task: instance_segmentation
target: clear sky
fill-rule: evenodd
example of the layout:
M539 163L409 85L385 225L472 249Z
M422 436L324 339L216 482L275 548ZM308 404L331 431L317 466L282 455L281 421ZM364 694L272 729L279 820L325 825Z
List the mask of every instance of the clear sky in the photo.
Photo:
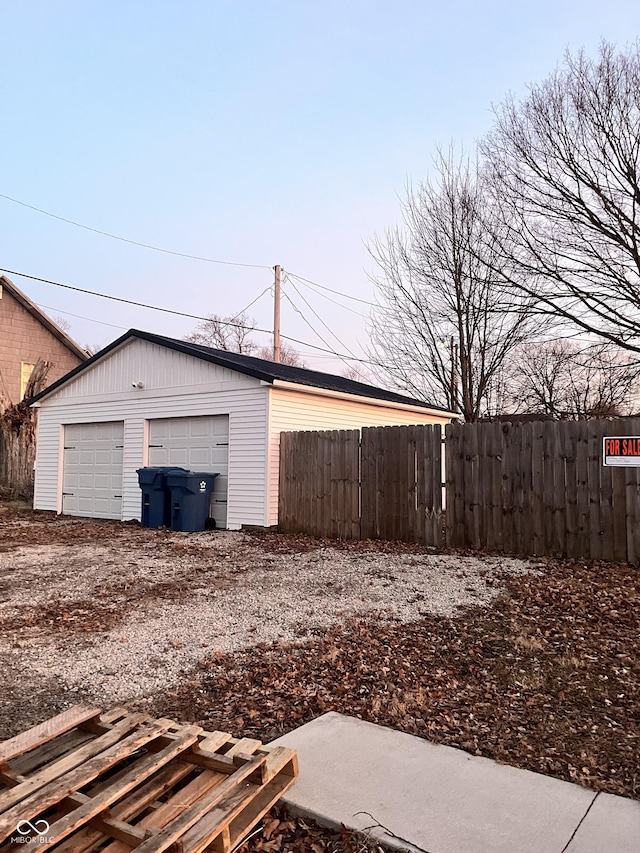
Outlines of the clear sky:
M31 0L23 3L0 0L2 39L2 175L0 193L87 226L170 250L267 268L218 265L151 251L80 229L0 198L0 267L198 315L239 312L271 283L272 264L365 301L373 298L366 241L398 220L399 197L408 178L417 181L428 175L435 146L455 140L468 148L491 127L491 107L509 91L520 94L555 68L567 47L595 53L602 37L624 47L640 34L640 4L635 0L544 0L538 3L407 0L279 0L76 2ZM82 344L106 344L130 326L182 338L196 322L129 306L10 276L37 303L71 323L70 334ZM284 300L282 333L324 347L317 331L336 349L363 353L365 304L326 294L354 310L346 310L297 283L303 295L342 343L333 338L289 284L284 288L313 328ZM262 328L270 328L274 309L268 292L249 310ZM300 346L310 367L340 371L344 365Z

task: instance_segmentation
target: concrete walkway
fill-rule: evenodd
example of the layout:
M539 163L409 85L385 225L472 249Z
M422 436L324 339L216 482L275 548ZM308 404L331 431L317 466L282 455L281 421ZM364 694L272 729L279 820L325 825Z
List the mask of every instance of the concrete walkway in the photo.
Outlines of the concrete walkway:
M301 776L284 798L291 811L312 817L324 825L364 830L378 824L371 835L395 849L435 853L638 853L640 849L640 802L587 790L582 787L533 772L521 770L396 731L331 712L273 742L298 749Z

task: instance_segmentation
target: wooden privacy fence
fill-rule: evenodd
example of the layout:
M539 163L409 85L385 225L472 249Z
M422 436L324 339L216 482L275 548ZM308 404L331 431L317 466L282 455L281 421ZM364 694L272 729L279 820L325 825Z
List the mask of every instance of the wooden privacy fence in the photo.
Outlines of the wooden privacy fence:
M441 545L443 528L441 494L442 441L440 425L413 425L393 427L375 427L346 431L292 432L280 434L279 527L285 532L303 532L316 536L395 539L432 545Z
M603 467L603 437L610 436L640 435L640 418L567 422L451 424L446 426L446 545L524 555L551 555L640 563L640 467ZM442 447L440 426L376 427L350 431L281 433L279 521L282 530L328 537L397 539L437 546L443 544L441 488Z
M446 484L447 500L446 541L450 547L494 550L526 555L552 555L632 562L640 562L640 467L603 467L603 438L607 436L640 435L640 419L563 422L453 424L446 427Z

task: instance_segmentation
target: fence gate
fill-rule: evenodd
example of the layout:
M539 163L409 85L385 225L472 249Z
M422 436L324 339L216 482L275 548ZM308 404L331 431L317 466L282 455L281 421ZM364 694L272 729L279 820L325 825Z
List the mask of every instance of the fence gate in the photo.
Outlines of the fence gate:
M286 532L304 532L311 535L350 538L379 538L435 545L441 545L443 527L441 489L442 442L440 425L416 425L408 426L363 428L361 436L359 430L281 433L279 485L279 528Z
M442 537L441 460L442 456L441 429L439 425L414 425L408 426L363 428L361 443L361 538L393 539L440 546Z

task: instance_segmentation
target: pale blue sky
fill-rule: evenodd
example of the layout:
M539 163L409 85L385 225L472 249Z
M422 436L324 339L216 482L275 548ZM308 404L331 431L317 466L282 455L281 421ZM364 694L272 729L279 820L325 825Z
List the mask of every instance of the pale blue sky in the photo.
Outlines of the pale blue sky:
M207 257L283 268L367 301L374 293L366 274L372 267L364 242L398 220L398 198L408 177L416 181L428 175L435 146L454 140L469 147L491 127L491 108L508 90L520 94L555 68L567 47L595 52L602 37L623 46L637 39L640 29L640 6L637 2L462 2L434 3L427 0L272 0L236 2L11 2L0 0L3 69L0 84L3 124L1 193L64 217L141 242ZM0 199L1 267L195 314L237 312L268 286L270 270L214 265L156 253L76 228ZM66 316L79 343L108 344L121 330L63 314L68 312L126 328L133 326L181 338L195 325L187 320L125 306L15 277L15 282L52 315ZM363 319L308 290L302 292L322 318L353 351L360 354L366 338ZM282 333L325 346L285 300ZM263 328L272 326L272 307L268 293L250 310ZM291 289L291 297L335 348L342 351ZM341 364L304 353L309 366L340 370ZM367 310L363 304L341 300L355 311Z

